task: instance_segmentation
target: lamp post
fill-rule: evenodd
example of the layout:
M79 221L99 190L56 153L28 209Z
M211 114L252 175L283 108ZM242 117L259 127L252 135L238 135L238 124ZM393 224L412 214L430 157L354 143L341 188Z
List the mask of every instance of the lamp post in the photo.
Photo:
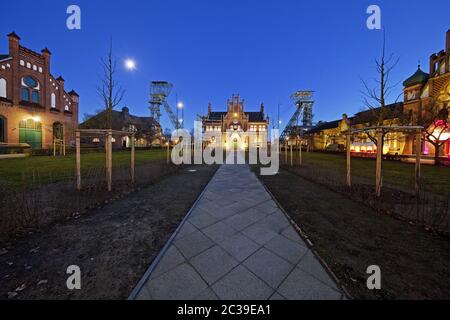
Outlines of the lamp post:
M181 102L177 102L177 126L179 127L181 122L181 128L183 128L184 116L184 104ZM181 118L182 119L179 119L178 114L178 109L180 109L182 113Z

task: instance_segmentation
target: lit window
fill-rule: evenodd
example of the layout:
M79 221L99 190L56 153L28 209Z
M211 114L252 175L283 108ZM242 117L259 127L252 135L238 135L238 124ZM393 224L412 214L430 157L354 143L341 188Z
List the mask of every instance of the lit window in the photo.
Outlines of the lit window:
M27 68L31 69L31 63L27 62L27 65L26 63Z
M98 138L93 138L92 142L95 143L99 143L100 141L100 139Z
M7 96L7 85L6 80L2 78L1 80L0 78L0 97L6 98Z
M33 70L36 71L37 71L37 66L35 65L33 65Z
M20 64L21 66L25 66L25 64L24 60L20 60Z
M51 108L56 108L56 96L53 92L51 95Z
M64 110L67 111L69 111L69 109L68 105L65 105L65 106Z
M40 68L38 69L41 74L43 71L42 67L38 67Z

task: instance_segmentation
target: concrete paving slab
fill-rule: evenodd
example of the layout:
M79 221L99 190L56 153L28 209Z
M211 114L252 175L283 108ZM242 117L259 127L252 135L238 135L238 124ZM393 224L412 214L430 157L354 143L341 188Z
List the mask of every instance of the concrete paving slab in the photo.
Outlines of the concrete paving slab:
M283 213L247 165L223 165L218 170L178 231L177 235L168 245L166 250L152 268L152 272L140 283L146 283L137 290L136 299L184 299L191 300L216 299L229 300L302 299L342 299L342 293L327 272L310 251Z

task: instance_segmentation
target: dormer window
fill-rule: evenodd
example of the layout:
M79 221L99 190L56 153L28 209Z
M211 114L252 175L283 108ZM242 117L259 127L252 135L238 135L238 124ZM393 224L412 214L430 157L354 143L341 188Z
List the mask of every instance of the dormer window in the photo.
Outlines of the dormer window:
M39 103L40 101L40 86L38 82L32 77L31 76L27 76L27 77L22 78L22 89L21 93L22 101L30 102L35 103Z

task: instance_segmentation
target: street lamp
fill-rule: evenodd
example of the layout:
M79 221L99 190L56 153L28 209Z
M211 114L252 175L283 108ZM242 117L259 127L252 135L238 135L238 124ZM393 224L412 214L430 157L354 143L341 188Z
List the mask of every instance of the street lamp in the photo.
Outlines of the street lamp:
M181 128L183 128L184 116L184 104L182 102L178 102L177 105L177 115L178 113L178 109L181 109L182 115L181 114L181 119L180 119L177 121L181 124ZM178 115L177 118L178 120Z

